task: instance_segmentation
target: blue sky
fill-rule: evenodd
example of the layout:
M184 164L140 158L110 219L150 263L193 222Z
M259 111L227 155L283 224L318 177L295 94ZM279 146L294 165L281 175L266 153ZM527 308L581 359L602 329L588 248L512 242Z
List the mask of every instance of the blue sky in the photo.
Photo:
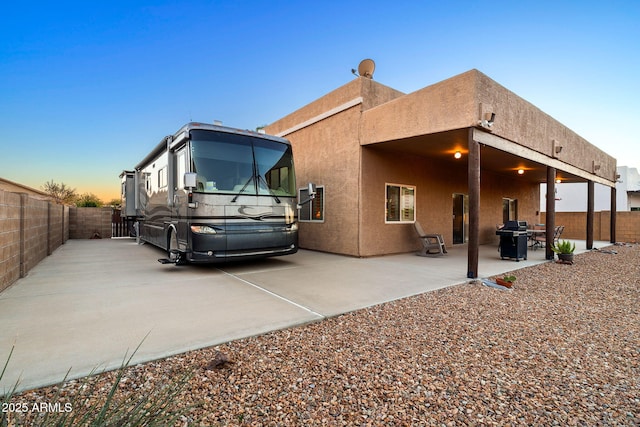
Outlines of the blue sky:
M331 1L62 1L54 2L4 2L0 30L0 177L38 188L51 179L76 188L79 193L92 192L107 200L119 196L119 173L136 165L165 135L173 133L186 122L221 120L227 126L252 129L276 120L355 78L350 72L364 57L376 60L375 80L407 93L475 68L530 102L619 160L617 164L640 168L640 143L637 130L640 114L640 1L619 1Z

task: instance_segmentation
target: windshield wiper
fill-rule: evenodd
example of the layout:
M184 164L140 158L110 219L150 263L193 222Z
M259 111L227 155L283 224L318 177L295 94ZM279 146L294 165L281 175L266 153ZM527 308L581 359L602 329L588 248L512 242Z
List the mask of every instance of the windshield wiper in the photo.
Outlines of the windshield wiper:
M270 194L275 200L279 205L281 202L279 198L277 196L269 186L268 182L266 180L262 175L258 175L259 180L263 182L265 185Z
M255 177L255 174L248 179L240 191L235 195L231 201L231 202L235 202L239 196L240 195L242 194L251 181L253 181Z

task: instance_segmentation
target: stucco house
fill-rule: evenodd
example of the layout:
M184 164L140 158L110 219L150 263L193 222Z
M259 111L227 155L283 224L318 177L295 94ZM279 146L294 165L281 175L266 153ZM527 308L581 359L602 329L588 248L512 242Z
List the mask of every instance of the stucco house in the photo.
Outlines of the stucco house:
M53 198L48 194L40 190L35 189L19 183L14 182L4 178L0 178L0 190L17 193L23 193L27 194L33 198L41 200L53 200Z
M361 76L267 126L266 132L290 139L294 149L298 183L314 182L318 187L318 197L300 212L300 247L360 257L415 251L421 246L413 225L417 220L427 232L442 234L447 245L468 245L467 277L478 277L478 245L496 243L496 225L509 220L524 220L531 224L540 222L540 183L548 183L547 189L553 194L555 182L587 182L592 192L594 182L610 187L615 200L616 160L525 100L474 69L408 94L386 86L370 78ZM554 228L553 205L546 209L548 231Z

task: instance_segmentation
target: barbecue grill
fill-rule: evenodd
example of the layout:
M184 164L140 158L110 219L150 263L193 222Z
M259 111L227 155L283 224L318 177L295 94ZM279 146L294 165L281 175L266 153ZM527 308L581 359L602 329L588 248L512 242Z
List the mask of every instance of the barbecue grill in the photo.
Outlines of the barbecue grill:
M501 259L510 258L514 258L517 262L521 259L527 260L527 244L528 240L527 229L527 221L507 221L502 228L496 231L496 235L500 236L500 243L499 248Z

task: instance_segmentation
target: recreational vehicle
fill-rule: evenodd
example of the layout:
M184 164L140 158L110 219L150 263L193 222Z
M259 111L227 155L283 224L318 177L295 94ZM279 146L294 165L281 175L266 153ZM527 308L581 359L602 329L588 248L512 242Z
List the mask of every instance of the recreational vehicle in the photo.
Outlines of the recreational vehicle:
M169 258L158 260L164 263L211 263L241 258L277 256L296 253L298 246L298 232L295 175L291 144L285 139L256 132L236 129L212 124L188 123L174 134L166 137L133 170L122 172L123 212L130 217L136 217L138 238L166 250Z

